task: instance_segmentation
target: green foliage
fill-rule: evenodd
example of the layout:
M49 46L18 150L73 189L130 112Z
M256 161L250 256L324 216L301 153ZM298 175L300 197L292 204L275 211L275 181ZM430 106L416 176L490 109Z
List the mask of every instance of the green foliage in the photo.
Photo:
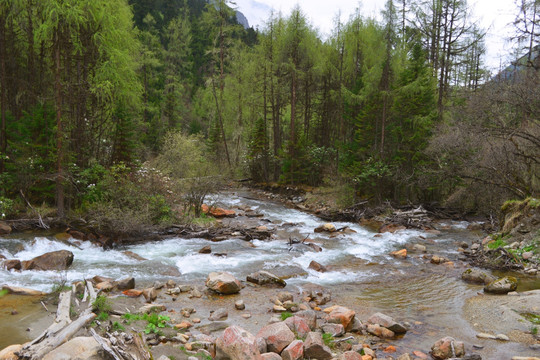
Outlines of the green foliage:
M126 320L127 324L129 324L134 321L142 320L147 322L144 332L147 334L151 333L162 334L161 329L169 326L168 323L171 319L169 317L164 315L160 315L156 313L146 314L135 314L127 313L122 316Z
M14 210L14 204L13 200L10 199L2 196L0 196L0 219L4 219L11 216L13 214Z
M488 243L487 246L490 249L497 249L506 246L507 244L506 239L509 237L497 236L493 241Z
M124 326L120 323L118 321L114 321L112 324L112 329L113 331L124 332L126 330Z
M322 336L323 341L325 345L331 348L335 348L334 337L331 333L323 333Z
M106 296L100 295L96 297L96 298L92 304L92 308L94 312L103 313L107 313L112 309L110 301Z
M281 320L284 321L288 318L293 316L293 314L289 312L282 312L280 315Z

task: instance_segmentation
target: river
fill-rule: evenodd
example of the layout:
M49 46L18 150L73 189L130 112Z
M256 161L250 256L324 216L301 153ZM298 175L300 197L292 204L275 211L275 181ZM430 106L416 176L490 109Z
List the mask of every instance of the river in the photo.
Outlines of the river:
M314 233L313 229L325 222L311 214L289 208L280 203L255 198L253 193L247 190L220 194L211 199L224 208L248 208L263 215L257 218L239 217L221 220L224 225L238 226L242 224L263 225L275 230L274 239L246 241L238 237L211 243L207 240L173 237L157 242L149 242L106 251L88 242L79 242L73 239L59 240L54 235L14 234L0 238L0 253L9 259L27 260L47 252L65 249L74 253L74 262L68 271L34 271L12 272L0 269L0 283L49 291L56 285L99 275L115 278L130 274L137 280L137 288L171 278L181 278L183 282L202 285L210 271L229 271L241 280L252 272L263 269L283 275L288 275L286 290L297 290L308 284L321 285L333 294L333 302L351 307L363 321L374 311L382 311L411 326L411 330L399 341L403 349L427 351L438 338L448 335L465 341L468 350L475 344L486 345L479 353L488 358L505 358L503 354L530 354L525 345L514 343L485 342L475 338L476 333L488 330L466 318L463 309L466 299L475 296L483 290L481 286L466 284L458 278L467 265L459 260L458 246L463 242L470 243L480 235L467 230L468 223L448 221L437 223L440 233L411 230L404 230L393 233L378 234L355 223L337 222L336 227L350 229L344 234ZM423 258L423 253L410 253L406 259L400 260L390 257L389 252L418 244L426 246L428 253L443 256L453 261L452 265L435 265ZM304 245L289 245L289 238L302 239L306 238L324 248L319 253ZM327 266L329 271L322 273L307 268L312 260ZM214 253L227 254L221 257L198 253L199 249L210 244ZM141 262L124 254L127 249L147 259ZM0 335L9 331L9 325L4 324L0 329ZM4 305L0 322L8 316ZM1 305L8 300L0 298ZM0 348L8 344L6 339Z

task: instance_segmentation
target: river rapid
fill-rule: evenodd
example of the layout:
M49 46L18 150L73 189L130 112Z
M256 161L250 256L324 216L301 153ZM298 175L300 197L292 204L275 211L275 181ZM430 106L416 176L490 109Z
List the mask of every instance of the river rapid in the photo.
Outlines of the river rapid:
M249 224L255 226L263 225L275 230L274 239L246 241L239 237L216 242L200 239L184 239L176 236L157 242L148 242L111 250L104 250L88 242L80 242L73 239L59 240L54 235L18 234L0 237L0 253L9 259L27 260L47 252L65 249L74 253L74 262L67 271L33 271L9 272L0 268L0 283L35 289L48 292L56 285L99 275L114 278L130 275L136 279L138 288L172 278L178 282L195 284L202 287L209 272L216 271L228 271L243 281L251 272L264 269L288 278L285 290L298 292L309 284L320 285L332 293L333 303L347 306L356 311L362 321L377 310L386 313L400 321L410 323L411 330L398 342L405 351L421 350L427 352L435 341L444 336L452 336L464 342L469 351L474 343L483 345L485 349L475 350L486 359L506 359L509 355L531 354L525 345L514 343L487 342L476 338L477 332L488 331L483 324L475 324L473 319L468 318L463 310L466 299L475 296L483 287L465 283L458 278L467 265L459 260L458 246L463 242L470 243L480 235L467 230L468 223L447 221L437 223L440 232L409 230L380 234L354 223L338 222L333 224L338 228L347 227L350 231L338 234L314 233L314 229L325 222L311 214L289 208L280 203L257 198L248 190L222 193L211 200L227 209L249 208L263 217L240 217L222 219L223 225L237 226ZM399 260L388 255L392 251L411 247L415 244L425 245L428 253L443 256L453 261L450 265L432 265L419 253L409 252L407 259ZM0 349L18 339L6 336L15 325L6 323L12 305L6 297L0 299L0 331ZM319 253L304 245L289 245L289 239L306 239L324 248ZM328 267L328 272L321 273L308 268L312 260ZM197 253L205 245L211 245L213 254L220 253L226 256L216 256ZM125 254L126 249L147 259L143 261L136 260Z

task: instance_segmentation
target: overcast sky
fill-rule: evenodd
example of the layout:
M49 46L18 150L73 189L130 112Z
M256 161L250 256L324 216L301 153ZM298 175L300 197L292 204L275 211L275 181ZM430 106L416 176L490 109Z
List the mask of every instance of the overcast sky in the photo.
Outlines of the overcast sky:
M385 0L364 0L360 1L350 0L234 0L238 8L247 18L251 26L262 29L269 16L271 10L280 11L287 17L294 5L298 4L311 22L323 35L328 35L333 27L335 17L341 10L341 18L344 23L360 4L361 12L364 16L380 16L380 12L384 6ZM513 46L507 39L512 31L512 27L508 25L514 19L516 12L516 6L513 0L469 0L473 15L482 27L488 31L488 36L486 40L487 50L486 63L491 69L495 70L499 68L501 61L504 66L509 61Z

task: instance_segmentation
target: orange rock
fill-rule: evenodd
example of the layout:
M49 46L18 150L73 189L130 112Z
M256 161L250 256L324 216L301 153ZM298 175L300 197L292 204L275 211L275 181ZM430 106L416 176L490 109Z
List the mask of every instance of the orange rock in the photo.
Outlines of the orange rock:
M360 358L363 360L373 360L373 357L369 355L364 355Z
M388 353L394 353L398 350L395 348L396 347L391 345L387 347L383 350L383 352Z
M122 292L122 293L127 296L132 297L139 297L142 293L142 291L140 290L133 289L129 289Z
M413 355L421 359L428 359L428 355L420 351L412 351Z
M398 224L383 224L379 229L379 233L383 233L387 232L394 233L397 231L406 229L406 227Z
M188 329L192 327L193 325L193 324L187 321L183 321L179 324L174 325L175 328L180 330L184 329Z
M390 253L390 255L394 257L403 259L407 257L407 250L405 249L400 249L402 250L395 251Z
M236 214L234 210L228 210L220 208L212 207L211 209L208 205L205 204L201 205L201 209L205 214L209 214L214 217L218 218L227 217L234 217Z

